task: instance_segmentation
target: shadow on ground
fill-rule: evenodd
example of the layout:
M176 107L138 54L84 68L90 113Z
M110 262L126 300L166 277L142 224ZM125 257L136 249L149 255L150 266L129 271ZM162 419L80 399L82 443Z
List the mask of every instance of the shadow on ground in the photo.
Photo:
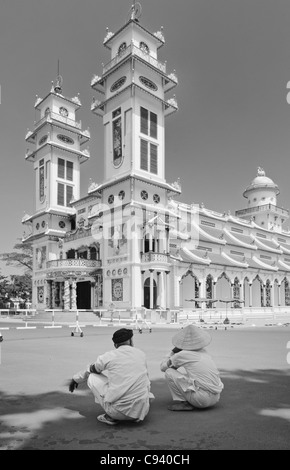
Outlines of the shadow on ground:
M290 375L287 371L268 370L249 372L238 370L230 373L224 372L222 376L225 388L220 402L215 408L191 412L168 412L167 407L170 401L169 392L163 379L152 381L152 390L156 398L152 404L150 412L143 424L124 423L112 428L95 420L102 411L101 406L95 405L90 391L82 386L73 394L68 393L66 383L62 393L58 391L40 395L7 395L0 392L0 450L26 450L30 449L53 450L86 450L90 449L101 450L195 450L250 449L289 449L290 399L289 391Z

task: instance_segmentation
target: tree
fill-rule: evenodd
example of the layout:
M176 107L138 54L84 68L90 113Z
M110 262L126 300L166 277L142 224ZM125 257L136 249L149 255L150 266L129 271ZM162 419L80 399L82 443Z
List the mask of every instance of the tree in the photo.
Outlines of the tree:
M19 298L23 299L23 301L26 301L31 299L32 293L32 281L31 276L30 274L26 274L24 275L11 275L11 283L9 287L10 289L10 297Z
M2 299L13 298L21 298L25 301L31 299L32 293L32 280L33 258L33 248L31 243L24 244L21 242L15 244L14 249L12 252L0 254L0 259L5 262L7 266L13 266L19 268L24 268L24 274L14 275L10 275L10 283L8 278L0 275L0 298L2 293Z
M23 244L22 242L16 243L14 247L14 251L7 253L0 253L0 259L6 262L6 266L12 266L25 268L26 273L32 272L33 266L33 248L31 243Z
M7 296L7 294L9 290L9 282L7 277L0 274L0 302L1 300L3 301Z

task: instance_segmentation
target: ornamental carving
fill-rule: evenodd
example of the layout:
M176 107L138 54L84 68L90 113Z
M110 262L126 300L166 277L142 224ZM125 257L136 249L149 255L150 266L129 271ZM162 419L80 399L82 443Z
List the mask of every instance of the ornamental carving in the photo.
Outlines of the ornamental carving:
M97 189L99 185L98 184L94 182L90 179L89 187L88 188L88 192L91 192Z
M107 33L105 37L103 42L105 43L106 42L113 36L113 32L110 32L108 27L107 29L106 27L106 33Z
M163 27L161 27L161 30L154 33L154 36L161 40L163 42L165 42L165 39L163 33Z
M176 182L172 183L171 186L178 191L181 191L181 187L180 178L178 178Z
M262 167L258 167L257 172L257 176L265 176L265 172L263 168Z

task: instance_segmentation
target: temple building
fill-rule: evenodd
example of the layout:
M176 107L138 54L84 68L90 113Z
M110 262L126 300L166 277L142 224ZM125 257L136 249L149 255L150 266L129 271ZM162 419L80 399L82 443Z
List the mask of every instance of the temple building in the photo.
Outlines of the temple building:
M181 188L180 181L168 183L165 178L165 123L178 109L176 98L172 93L178 82L176 72L167 73L167 64L159 61L158 51L165 43L163 30L152 33L141 24L138 9L134 3L128 20L115 34L107 30L104 45L110 56L100 75L92 78L91 86L97 96L93 98L91 110L104 127L104 178L99 184L91 181L86 196L80 195L80 174L82 166L91 157L86 145L90 139L90 130L83 130L77 117L81 106L80 97L68 98L63 93L63 80L59 75L44 98L37 97L35 108L39 115L33 130L27 132L26 140L30 145L25 158L33 164L35 179L35 213L22 218L25 230L23 242L33 244L33 307L40 311L48 309L76 310L94 310L113 307L129 311L143 307L153 312L157 309L170 310L182 308L212 308L251 309L290 310L290 232L282 229L290 213L277 205L279 187L259 168L256 176L244 192L247 207L232 214L215 212L199 204L180 203Z

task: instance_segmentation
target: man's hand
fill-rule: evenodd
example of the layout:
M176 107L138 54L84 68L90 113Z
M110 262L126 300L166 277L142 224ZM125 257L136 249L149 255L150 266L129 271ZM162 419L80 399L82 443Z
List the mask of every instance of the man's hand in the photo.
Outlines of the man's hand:
M72 394L77 387L78 387L78 383L73 379L72 379L69 385L69 390Z

